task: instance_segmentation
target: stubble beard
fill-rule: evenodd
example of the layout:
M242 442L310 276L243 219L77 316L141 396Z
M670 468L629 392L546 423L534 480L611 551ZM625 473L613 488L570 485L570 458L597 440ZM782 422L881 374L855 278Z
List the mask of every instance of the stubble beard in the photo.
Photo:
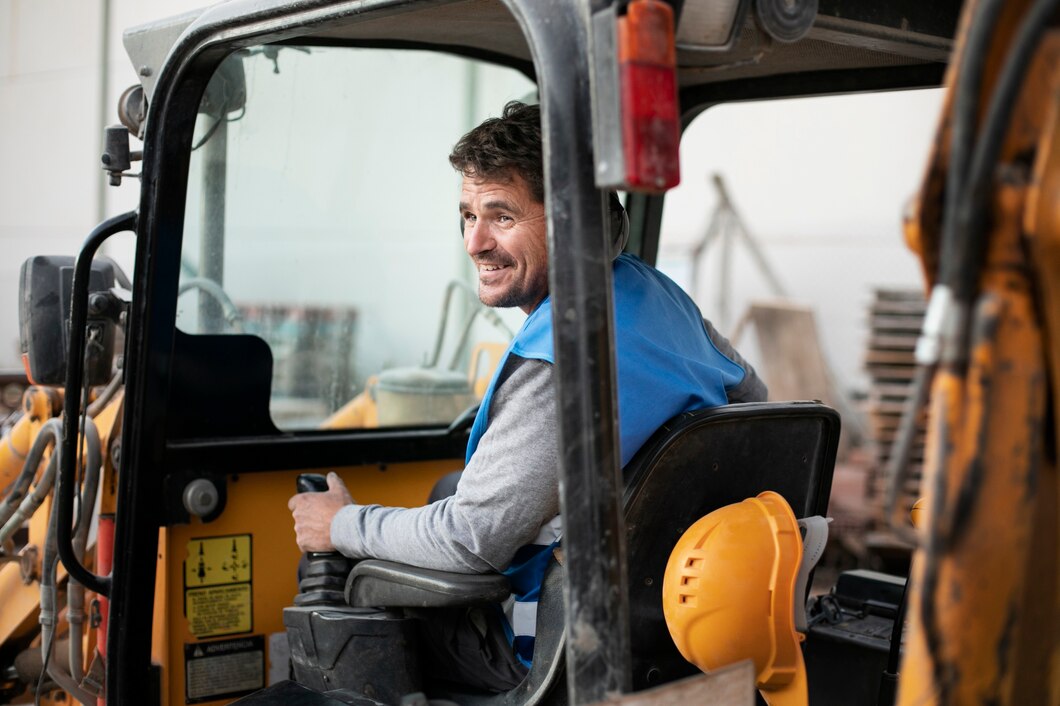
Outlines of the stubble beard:
M489 296L484 293L481 283L479 287L479 299L483 305L494 308L512 308L517 307L522 308L535 304L544 298L547 288L547 278L542 282L536 280L528 283L514 284L502 292Z

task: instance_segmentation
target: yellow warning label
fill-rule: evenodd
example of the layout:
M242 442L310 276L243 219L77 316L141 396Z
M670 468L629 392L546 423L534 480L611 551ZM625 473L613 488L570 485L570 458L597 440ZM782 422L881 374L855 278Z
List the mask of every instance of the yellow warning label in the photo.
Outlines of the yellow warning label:
M187 557L184 564L185 570L185 579L184 584L187 589L215 585L233 584L252 581L251 534L193 539L189 541L187 547Z
M185 608L189 632L198 638L252 631L252 608L251 583L185 589Z

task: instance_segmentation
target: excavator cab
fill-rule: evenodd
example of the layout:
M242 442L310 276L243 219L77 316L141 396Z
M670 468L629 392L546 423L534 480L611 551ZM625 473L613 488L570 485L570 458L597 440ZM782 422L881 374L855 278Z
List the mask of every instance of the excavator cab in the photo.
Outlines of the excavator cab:
M102 223L89 237L73 269L60 478L56 526L72 526L80 401L89 380L83 361L90 334L92 259L106 237L127 230L137 234L133 278L114 319L122 334L121 395L109 398L111 422L102 439L101 528L80 552L60 531L56 551L69 578L90 592L84 665L65 691L86 702L177 705L267 702L270 688L307 693L289 680L311 645L312 617L298 629L284 617L299 595L297 549L286 504L301 475L337 471L359 503L422 505L436 479L461 467L473 408L519 317L485 311L466 287L468 268L456 229L459 178L445 161L455 139L510 100L541 103L551 292L554 310L564 534L563 551L547 582L541 657L527 683L494 703L593 702L696 674L664 629L661 598L666 559L682 534L703 514L769 490L780 493L799 517L825 513L838 433L835 413L817 404L727 408L672 421L621 476L618 468L607 193L622 191L629 220L628 252L656 261L664 193L678 178L680 128L713 105L734 101L937 86L943 82L961 3L870 3L839 0L711 3L698 1L372 0L357 3L268 1L226 3L127 31L124 43L141 80L121 103L122 127L109 132L104 167L113 182L140 178L137 210ZM354 610L405 609L411 592L460 583L366 561L340 589ZM0 609L0 657L40 648L31 598L33 570L15 608ZM362 682L354 697L392 702L417 687L412 681L385 693ZM0 565L0 592L22 581L17 565ZM654 698L697 700L703 681ZM749 697L754 674L743 669L737 679ZM130 149L129 136L143 140L143 152ZM321 675L314 692L335 685ZM397 649L379 663L405 659ZM313 590L338 590L323 580Z
M690 559L680 549L705 516L742 497L764 493L795 522L794 512L824 522L839 436L839 415L820 403L744 403L682 414L662 426L626 466L623 515L626 521L631 601L630 630L638 636L632 651L634 688L640 690L660 686L697 673L681 640L678 652L667 626L672 601L665 583L676 581L686 593L700 583L677 576L686 563L704 574L708 570L701 559ZM562 607L562 584L566 561L557 553L547 570L541 592L533 662L523 681L507 692L484 694L449 683L428 683L420 677L414 633L404 612L477 605L504 600L511 591L504 575L467 575L419 568L388 561L365 559L352 566L339 601L319 600L316 582L310 581L284 614L296 683L317 691L321 700L372 697L385 704L419 689L464 704L564 703L565 646L569 636ZM304 690L285 681L239 701L246 705L274 703ZM804 603L811 562L797 587L792 572L786 592L776 591L791 620L793 607ZM728 645L744 630L738 616L729 631L711 630L715 640ZM798 569L801 558L789 552L803 541L795 528L781 554ZM737 604L755 582L744 579L724 592ZM703 622L694 599L677 602L697 615L690 622ZM760 551L763 540L729 551ZM714 573L721 585L734 578L733 571ZM772 562L761 562L767 575L775 570ZM760 581L757 589L770 592L769 581ZM667 548L675 546L676 568ZM801 686L806 697L805 667ZM762 602L750 599L753 611Z

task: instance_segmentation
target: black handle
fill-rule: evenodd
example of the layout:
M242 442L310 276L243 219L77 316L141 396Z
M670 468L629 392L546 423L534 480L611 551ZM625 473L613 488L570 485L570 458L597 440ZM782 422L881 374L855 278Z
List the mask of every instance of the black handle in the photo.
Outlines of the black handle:
M305 552L303 560L299 567L299 592L294 601L296 606L339 606L345 603L343 588L352 563L338 551L313 551ZM327 492L328 488L327 479L324 475L313 473L298 474L296 481L297 493Z
M328 489L327 480L325 476L321 474L311 473L303 473L298 476L296 482L296 487L297 493L316 492L326 492Z
M298 475L296 481L296 487L297 493L324 492L328 491L328 486L326 476L315 473L304 473ZM307 556L312 560L319 559L331 559L343 556L338 552L333 550L324 552L306 552Z
M63 419L63 434L56 494L58 507L57 544L59 556L70 577L97 594L110 597L111 578L95 575L80 563L72 546L72 533L73 501L79 432L79 417L84 367L85 331L88 307L88 290L92 261L100 245L110 236L120 232L136 230L137 212L131 211L107 220L96 227L88 236L76 261L72 284L69 351L67 366Z

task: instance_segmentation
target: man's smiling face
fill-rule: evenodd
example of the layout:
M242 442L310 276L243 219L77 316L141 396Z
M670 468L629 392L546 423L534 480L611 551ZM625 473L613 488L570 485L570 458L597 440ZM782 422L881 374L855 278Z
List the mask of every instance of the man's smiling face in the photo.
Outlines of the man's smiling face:
M460 208L465 249L476 266L479 280L479 297L485 305L493 307L518 307L529 314L548 293L548 267L544 205L534 199L524 179L516 173L510 180L500 181L465 175L461 191Z

